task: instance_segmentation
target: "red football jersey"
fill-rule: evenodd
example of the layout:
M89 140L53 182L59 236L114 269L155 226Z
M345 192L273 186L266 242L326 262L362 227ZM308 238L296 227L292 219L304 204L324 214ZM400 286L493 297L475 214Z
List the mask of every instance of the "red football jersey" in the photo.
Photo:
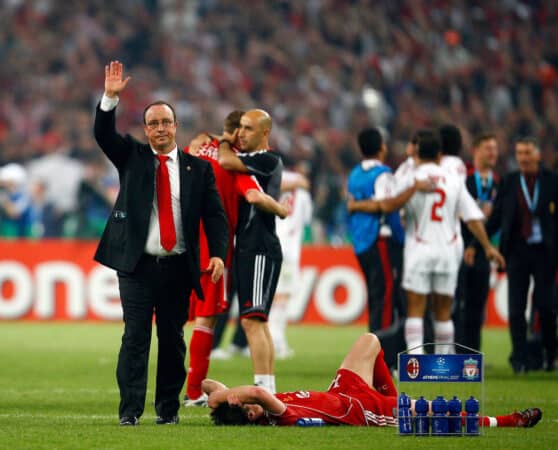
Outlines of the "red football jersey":
M300 391L275 394L277 398L283 402L287 408L281 415L266 414L266 423L273 425L295 425L297 420L301 418L322 418L327 424L340 425L367 426L396 426L397 422L395 417L396 397L384 396L366 384L362 378L352 371L345 369L339 369L327 392L315 391Z
M211 164L215 175L216 186L221 198L228 221L229 231L229 244L227 256L225 262L225 267L230 268L232 260L233 242L235 232L238 221L238 205L239 197L243 197L248 190L255 189L262 191L261 187L253 176L237 172L229 171L222 168L218 163L218 148L219 144L218 140L214 139L210 143L202 145L198 156ZM207 243L207 239L202 225L200 222L200 265L202 270L208 267L209 260L209 251ZM189 151L186 147L185 152Z

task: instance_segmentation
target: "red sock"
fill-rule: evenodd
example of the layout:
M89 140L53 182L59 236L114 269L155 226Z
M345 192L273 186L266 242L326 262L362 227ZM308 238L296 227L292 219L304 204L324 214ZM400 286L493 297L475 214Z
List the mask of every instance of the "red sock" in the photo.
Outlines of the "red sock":
M518 425L518 421L516 415L512 414L508 414L510 415L500 416L496 416L497 426L498 427L517 427Z
M385 362L384 357L384 351L385 350L381 349L376 359L374 367L373 380L373 384L375 389L382 394L386 396L397 396L397 391L392 379L390 371Z
M209 328L196 326L193 331L190 343L190 360L187 379L187 388L186 393L190 399L197 399L202 395L201 386L202 381L206 378L209 366L209 358L212 347L213 335L213 331Z

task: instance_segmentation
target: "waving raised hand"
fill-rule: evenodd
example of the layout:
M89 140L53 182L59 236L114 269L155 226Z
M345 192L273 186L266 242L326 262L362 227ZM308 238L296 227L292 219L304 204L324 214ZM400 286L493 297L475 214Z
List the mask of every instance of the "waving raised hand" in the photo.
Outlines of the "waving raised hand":
M109 65L105 66L105 94L109 97L114 97L118 95L124 89L131 78L132 77L128 76L123 80L123 64L118 61L111 61Z

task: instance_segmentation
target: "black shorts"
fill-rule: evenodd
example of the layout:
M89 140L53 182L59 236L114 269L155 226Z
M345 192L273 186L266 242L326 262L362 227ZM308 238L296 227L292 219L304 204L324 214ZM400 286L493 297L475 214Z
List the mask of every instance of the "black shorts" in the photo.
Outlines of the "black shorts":
M252 254L242 253L235 255L234 259L235 285L239 303L239 315L243 318L257 318L267 321L276 289L282 260L271 258L264 254Z

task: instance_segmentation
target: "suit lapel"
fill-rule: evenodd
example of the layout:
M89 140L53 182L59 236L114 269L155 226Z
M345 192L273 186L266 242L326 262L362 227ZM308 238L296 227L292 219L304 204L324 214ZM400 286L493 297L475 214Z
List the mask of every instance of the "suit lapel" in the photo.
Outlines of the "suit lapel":
M545 172L541 167L538 179L540 184L539 193L539 200L536 208L535 215L539 215L543 209L547 207L547 194L551 191L547 186L548 179L546 171Z
M155 185L155 158L149 145L144 145L141 153L140 162L134 170L141 181L140 182L141 190L144 196L143 197L147 204L152 204L153 202Z
M181 211L183 226L187 224L186 220L189 203L191 196L191 190L193 171L192 165L188 155L179 150L178 150L180 189L180 195Z

